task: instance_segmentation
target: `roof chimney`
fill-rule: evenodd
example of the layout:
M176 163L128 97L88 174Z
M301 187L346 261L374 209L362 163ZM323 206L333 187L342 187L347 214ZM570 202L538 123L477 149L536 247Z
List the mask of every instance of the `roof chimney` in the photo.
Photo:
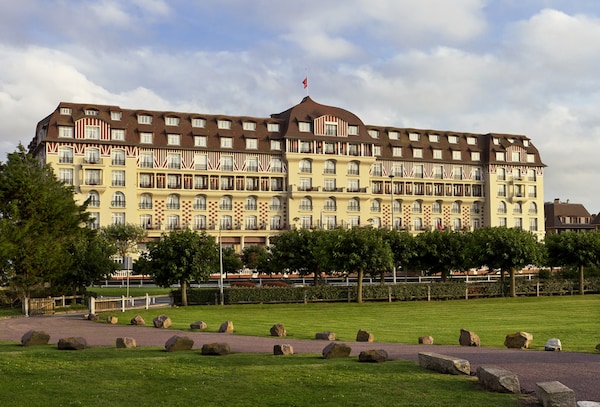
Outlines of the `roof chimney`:
M559 204L560 203L560 199L559 198L555 198L554 201L555 204Z

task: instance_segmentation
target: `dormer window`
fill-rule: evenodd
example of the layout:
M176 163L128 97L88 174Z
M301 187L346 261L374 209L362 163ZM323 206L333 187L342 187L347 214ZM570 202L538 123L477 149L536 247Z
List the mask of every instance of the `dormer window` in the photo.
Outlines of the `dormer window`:
M278 132L280 131L279 124L277 123L269 123L268 122L267 127L268 132Z
M420 134L418 133L409 133L409 140L412 141L419 141L420 139Z
M201 128L207 127L206 126L206 120L202 118L193 118L191 122L192 122L192 127Z
M354 125L349 125L348 128L348 135L358 135L358 126Z
M152 116L148 115L138 115L138 124L146 124L151 125L152 123Z
M325 135L328 136L337 136L338 134L338 127L337 123L331 122L326 122L325 125Z
M180 121L181 120L177 117L170 116L165 118L165 124L168 126L178 126Z
M85 115L90 116L97 116L99 114L98 110L94 109L86 109L85 111Z
M448 142L454 144L458 143L458 136L453 135L449 135L451 136L448 136Z
M430 134L429 137L429 142L439 142L439 135L437 134Z
M399 132L397 131L389 131L388 134L389 139L392 140L398 140L399 138Z
M311 126L309 122L299 122L298 124L300 133L301 132L310 132L311 130Z
M110 112L111 116L111 120L115 121L119 121L122 120L122 112L116 111L112 111Z
M255 131L256 129L256 123L254 122L243 122L243 130L248 131Z
M60 110L60 114L63 115L71 115L72 113L72 112L71 108L63 107L61 107Z
M218 120L217 124L219 129L231 129L232 127L232 122L229 120Z
M467 136L467 144L472 145L476 145L476 137L469 136L468 138Z
M377 130L371 129L369 131L368 129L368 134L373 138L378 138L379 136L379 132Z
M525 139L523 141L523 146L525 147L529 147L530 143L529 144L529 140Z

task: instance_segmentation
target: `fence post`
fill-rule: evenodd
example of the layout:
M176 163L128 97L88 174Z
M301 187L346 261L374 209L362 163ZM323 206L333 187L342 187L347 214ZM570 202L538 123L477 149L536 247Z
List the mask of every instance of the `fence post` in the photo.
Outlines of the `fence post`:
M121 301L121 311L124 312L125 312L126 305L126 301L125 296L122 296Z
M465 300L468 300L468 289L469 291L468 284L465 289Z
M392 303L392 290L391 286L388 286L388 302Z
M65 301L65 297L63 294L61 298L62 302L62 307L65 307L66 306Z
M428 291L427 289L427 301L429 302L431 299L431 294L430 290L431 286L429 284L427 287Z
M539 297L540 293L539 294L540 288L540 284L539 280L536 284L536 296Z
M95 314L95 297L91 296L89 299L89 314Z
M148 310L149 308L149 301L150 301L148 293L146 293L145 296L145 309Z

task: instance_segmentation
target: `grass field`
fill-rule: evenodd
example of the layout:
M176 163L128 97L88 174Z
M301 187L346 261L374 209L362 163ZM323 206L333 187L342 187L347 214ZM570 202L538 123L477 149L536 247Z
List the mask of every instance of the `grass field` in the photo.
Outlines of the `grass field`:
M475 378L439 374L419 368L412 362L394 361L378 364L359 363L356 358L323 360L316 355L297 355L285 356L236 354L220 357L202 356L199 351L169 353L157 348L122 349L95 347L80 351L59 351L49 346L24 348L11 344L0 344L0 405L5 406L173 406L411 406L516 406L519 396L487 392L480 389Z
M480 336L482 346L502 348L506 334L522 331L530 332L534 337L531 349L543 349L547 339L554 337L561 339L564 351L596 352L595 347L600 341L600 295L595 295L579 296L499 298L491 299L423 302L365 303L324 303L276 305L197 306L133 311L118 314L120 323L127 324L132 317L139 313L148 322L161 313L167 314L173 320L173 328L189 330L189 323L203 319L208 325L208 331L216 332L223 321L230 320L234 323L235 333L241 335L268 336L270 327L276 323L284 323L289 337L295 339L313 339L316 332L333 331L339 340L354 341L358 329L364 329L374 334L376 342L417 343L418 337L426 335L434 336L435 344L457 345L461 327L473 331Z

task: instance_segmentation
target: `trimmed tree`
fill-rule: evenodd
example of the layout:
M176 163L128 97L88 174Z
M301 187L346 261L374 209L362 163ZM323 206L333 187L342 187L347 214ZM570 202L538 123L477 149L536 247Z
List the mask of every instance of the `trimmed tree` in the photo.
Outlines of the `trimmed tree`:
M466 251L465 244L467 240L466 236L463 232L443 231L427 231L420 234L416 237L418 257L421 268L431 274L440 273L442 282L446 281L448 275L454 270L464 270L466 263Z

